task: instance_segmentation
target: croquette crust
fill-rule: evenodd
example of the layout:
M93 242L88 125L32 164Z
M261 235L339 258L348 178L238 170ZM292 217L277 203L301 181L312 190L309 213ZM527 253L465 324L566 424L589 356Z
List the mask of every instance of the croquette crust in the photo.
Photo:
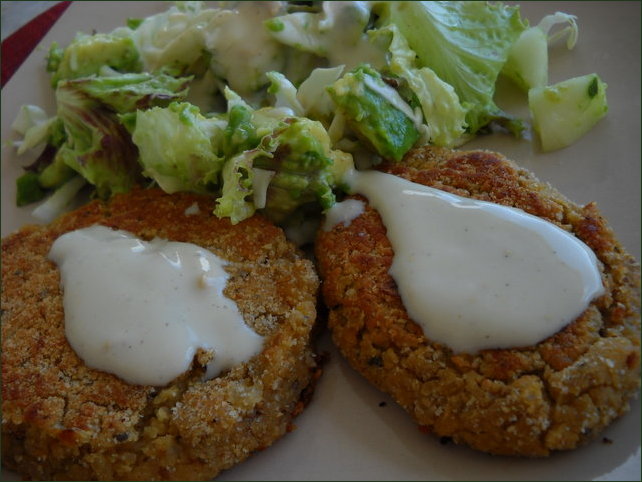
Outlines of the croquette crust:
M640 386L640 266L625 252L593 202L580 207L500 154L486 151L458 151L429 147L411 151L402 163L380 166L382 171L463 196L513 206L550 221L573 233L594 250L600 262L605 294L593 302L580 317L553 336L532 347L486 350L476 354L454 354L448 347L428 339L407 314L389 270L394 255L379 214L366 203L366 211L346 226L340 223L327 232L318 232L315 250L324 299L330 311L328 323L334 341L350 364L375 386L391 395L414 419L423 430L493 454L541 457L557 450L569 450L592 439L613 420L628 410L630 400Z
M281 230L257 215L236 225L212 215L212 199L192 194L167 195L156 189L138 189L130 193L116 196L108 203L94 201L47 226L28 226L2 240L2 459L5 467L28 478L44 480L207 480L248 457L253 452L264 449L292 429L292 419L301 412L320 372L311 344L311 332L315 323L318 279L312 265L285 238ZM164 387L131 385L110 374L86 367L66 341L59 271L46 257L53 241L63 233L96 224L125 230L145 239L159 238L195 243L228 260L229 281L225 294L237 302L246 322L265 338L264 350L250 360L209 381L202 381L203 368L195 362L192 370ZM200 212L188 216L184 212L197 202Z

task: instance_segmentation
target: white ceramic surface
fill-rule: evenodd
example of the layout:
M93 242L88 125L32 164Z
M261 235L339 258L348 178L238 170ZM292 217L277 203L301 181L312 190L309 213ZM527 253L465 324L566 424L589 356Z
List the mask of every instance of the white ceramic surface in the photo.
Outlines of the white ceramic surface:
M220 480L640 480L640 400L632 400L632 411L616 422L588 446L540 460L493 457L462 447L443 445L434 437L421 433L413 422L387 397L369 385L343 361L325 333L320 340L320 349L329 353L330 358L310 405L296 421L297 429L270 448L254 455L244 463L222 474ZM549 182L578 204L596 201L625 247L640 260L640 2L527 2L522 5L522 13L534 24L543 16L559 10L577 15L580 28L579 43L570 53L562 42L551 49L550 82L596 71L608 84L609 114L585 137L569 148L546 154L540 152L536 141L521 141L499 134L477 139L466 147L481 147L499 151L537 174L541 180ZM14 207L15 179L29 159L18 159L7 141L14 138L9 126L22 103L39 104L53 114L53 97L44 68L44 57L51 42L68 43L77 31L108 31L123 24L128 17L140 17L163 9L168 5L161 2L74 2L2 91L2 237L31 221L30 208ZM527 116L524 95L506 85L497 98L499 105L518 115ZM15 475L3 472L3 479L15 479ZM604 443L603 436L613 442Z

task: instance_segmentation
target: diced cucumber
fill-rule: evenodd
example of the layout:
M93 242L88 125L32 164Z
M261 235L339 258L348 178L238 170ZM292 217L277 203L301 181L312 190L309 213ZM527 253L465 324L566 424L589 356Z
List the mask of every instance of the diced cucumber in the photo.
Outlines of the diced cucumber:
M537 27L533 27L525 30L511 48L507 61L503 68L502 73L510 78L522 89L526 92L532 88L545 86L548 82L548 46L546 33Z
M569 79L556 84L544 87L537 87L529 90L528 98L534 129L539 135L542 151L550 151L566 147L575 142L594 126L608 111L606 95L607 84L602 81L595 73Z

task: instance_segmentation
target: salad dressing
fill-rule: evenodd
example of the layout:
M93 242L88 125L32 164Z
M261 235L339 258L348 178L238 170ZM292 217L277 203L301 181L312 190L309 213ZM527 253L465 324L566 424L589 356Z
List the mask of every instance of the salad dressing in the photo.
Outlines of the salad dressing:
M325 214L325 219L322 228L326 232L331 230L335 226L340 223L347 227L353 220L364 212L365 206L362 201L354 199L347 199L343 201L335 203Z
M221 372L247 360L262 350L263 338L246 325L235 303L223 294L228 276L223 267L226 262L210 252L193 244L155 239L149 242L141 240L124 231L116 231L103 226L95 226L63 234L55 241L48 256L60 267L61 283L64 290L65 332L70 345L88 366L111 373L132 384L164 385L188 370L199 348L212 353L213 358L207 365L206 378L213 378Z
M422 327L427 337L450 347L456 352L476 352L483 349L516 347L533 345L554 334L580 315L594 298L604 293L596 257L592 250L574 236L551 223L518 209L466 198L408 181L396 176L376 171L361 172L351 171L346 180L352 192L364 195L381 216L395 254L390 273L396 282L405 307L411 318Z

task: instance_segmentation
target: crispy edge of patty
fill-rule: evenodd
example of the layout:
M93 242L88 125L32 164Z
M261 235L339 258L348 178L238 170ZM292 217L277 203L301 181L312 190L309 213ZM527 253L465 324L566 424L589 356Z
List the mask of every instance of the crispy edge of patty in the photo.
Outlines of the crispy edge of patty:
M351 365L378 388L390 394L424 430L493 454L533 456L545 456L556 450L569 450L592 439L613 420L628 410L630 397L640 388L640 267L622 247L593 202L581 207L571 202L553 188L537 180L534 175L499 154L487 151L458 151L427 147L411 151L403 163L383 165L380 170L420 183L460 195L520 208L563 227L588 244L600 259L605 294L593 302L581 316L558 333L534 346L514 349L485 350L477 354L455 354L448 348L427 338L420 327L409 318L389 271L394 254L379 214L366 203L366 211L346 226L340 223L328 232L319 231L315 249L323 296L330 311L328 322L334 342Z
M95 201L63 217L48 226L28 226L2 240L2 453L5 466L33 479L171 479L184 480L209 479L257 451L266 448L292 428L292 419L301 412L321 371L311 345L311 333L315 324L318 279L312 263L303 257L285 238L282 231L258 215L236 225L212 215L211 200L192 194L167 195L156 189L140 190L114 197L109 203ZM64 334L64 318L58 268L45 258L52 243L62 233L97 223L130 232L145 239L161 238L198 244L229 261L230 278L225 293L237 303L247 323L266 338L263 351L249 361L210 381L200 379L204 369L195 362L192 370L163 388L131 385L110 374L88 368L69 346ZM197 202L200 212L187 216L184 211Z

